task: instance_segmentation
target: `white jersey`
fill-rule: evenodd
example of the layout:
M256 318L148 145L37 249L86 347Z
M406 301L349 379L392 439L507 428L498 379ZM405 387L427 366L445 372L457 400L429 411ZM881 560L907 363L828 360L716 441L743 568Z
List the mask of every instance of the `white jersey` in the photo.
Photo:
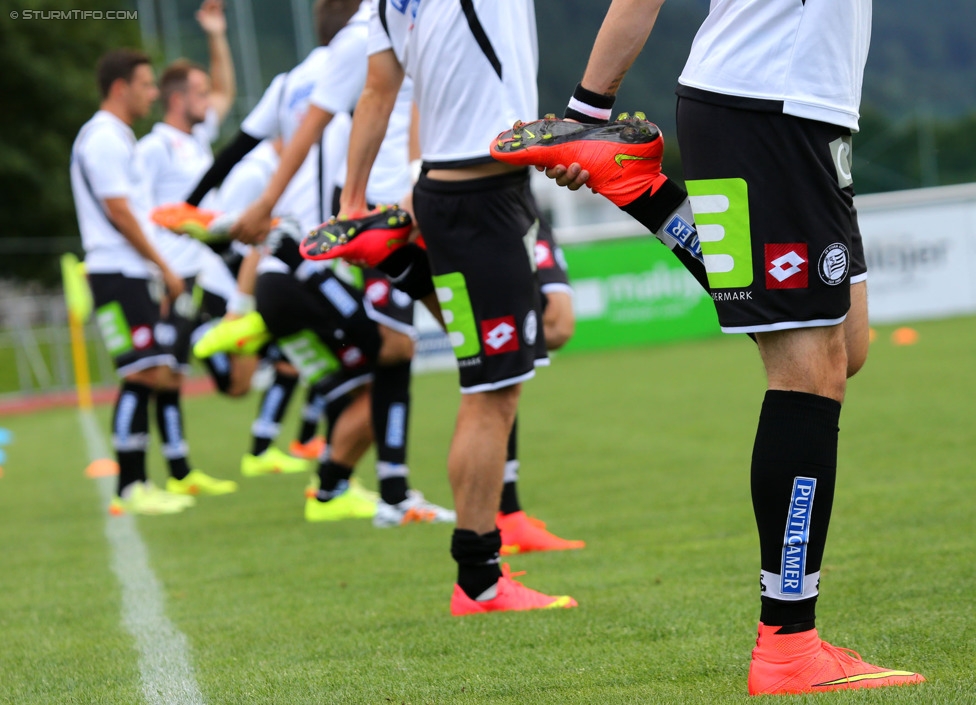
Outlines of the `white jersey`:
M409 136L412 117L413 95L413 85L411 79L405 78L397 97L395 105L390 117L386 133L369 175L366 192L367 203L376 204L388 204L397 203L411 191L413 185L410 172ZM334 182L340 187L344 185L347 173L345 151ZM348 148L348 129L345 136L345 148Z
M684 91L683 87L742 98L773 102L771 108L787 114L857 129L863 76L871 34L872 0L818 0L807 2L757 2L753 0L711 0L710 12L696 35L687 62L679 79L679 95L695 95Z
M148 213L145 209L143 174L135 151L136 139L130 127L112 113L100 110L81 128L72 148L70 171L71 183L82 240L87 271L91 273L119 273L136 278L149 278L151 266L130 244L111 222L105 210L104 200L110 198L127 198L130 208L145 232L149 231Z
M232 169L222 183L216 195L217 210L228 213L240 213L247 209L262 193L267 186L279 165L279 157L271 141L264 140L247 154Z
M145 177L146 195L149 208L185 201L201 178L213 164L212 143L219 135L219 118L215 109L207 110L205 120L194 127L187 133L163 122L156 123L148 134L137 142L136 151ZM187 236L178 235L155 225L148 233L154 245L173 270L183 278L198 275L204 262L214 254L205 245ZM200 205L205 208L214 208L215 196L209 194Z
M492 162L488 149L491 140L518 120L538 113L537 81L538 53L533 0L472 0L467 3L456 0L375 0L370 25L370 54L392 49L399 62L414 83L414 98L420 113L420 140L423 160L428 168L451 168Z

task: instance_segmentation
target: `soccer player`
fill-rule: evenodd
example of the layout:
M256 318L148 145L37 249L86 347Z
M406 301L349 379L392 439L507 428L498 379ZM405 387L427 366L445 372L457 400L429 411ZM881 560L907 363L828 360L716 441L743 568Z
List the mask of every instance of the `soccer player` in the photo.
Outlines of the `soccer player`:
M321 159L331 161L345 154L322 148L323 134L329 144L328 130L341 129L343 120L352 112L363 89L367 67L368 1L357 5L345 25L322 50L322 54L309 78L314 84L302 94L308 103L300 123L286 141L279 167L261 197L243 214L230 232L245 241L259 241L270 229L272 211L301 175L303 167L317 150ZM453 513L426 501L421 493L409 489L407 480L406 439L413 329L406 319L412 319L412 303L397 303L397 291L390 289L390 296L379 296L380 307L369 306L369 319L380 323L379 331L385 345L406 355L398 361L380 356L370 394L372 432L377 446L380 499L374 523L378 526L392 526L418 519L425 521L453 521ZM410 190L408 145L411 99L410 85L404 85L398 94L397 125L385 136L379 167L370 179L370 197L387 202L399 199ZM266 319L269 329L277 336L293 335L292 316L277 308L278 298L270 294L262 295L260 286L258 292L265 312L283 321ZM317 501L322 504L331 499L327 494L335 483L351 476L352 466L340 462L334 454L328 460L333 469L319 472L322 482ZM241 127L248 135L266 134L274 120L271 113L258 106ZM334 288L335 282L323 274L303 277L317 297ZM348 4L333 7L321 2L316 8L320 21L350 8ZM377 279L366 282L375 294L382 283ZM310 303L297 298L295 305L308 303L307 314L315 315ZM306 516L327 511L324 506L315 511L306 506Z
M205 0L195 17L209 40L213 84L203 67L184 60L175 62L164 70L159 82L165 117L136 145L136 153L145 178L151 207L183 201L213 160L211 144L218 136L219 124L232 105L235 92L234 71L226 35L226 21L221 0ZM189 361L190 339L198 313L192 297L184 297L172 311L171 318L177 334L173 350L182 369L170 377L156 395L156 417L162 440L162 451L172 473L166 487L169 491L191 494L221 495L236 491L237 483L214 478L190 466L180 399L180 390ZM156 227L148 233L162 255L185 281L187 290L191 290L205 263L209 263L211 279L222 273L230 286L233 279L217 256L199 241Z
M540 329L541 305L532 256L538 215L529 196L527 171L492 162L487 146L497 125L505 125L521 110L536 108L536 44L533 2L475 2L465 5L444 0L426 0L421 3L375 3L370 25L369 68L365 89L354 112L346 182L341 201L343 216L367 210L366 185L405 74L412 79L419 113L423 172L412 193L415 215L426 242L433 281L408 292L415 298L429 300L434 288L458 360L462 397L447 463L458 519L450 548L459 572L451 602L452 614L576 606L573 598L548 596L515 582L498 564L502 540L495 521L500 502L508 438L514 423L521 383L534 375L535 362L546 358Z
M169 347L176 334L171 325L161 323L161 317L184 292L184 282L154 247L147 233L152 226L142 205L142 172L137 162L132 124L147 115L159 92L148 57L140 52L125 49L110 51L100 59L96 71L101 100L100 110L81 128L72 148L70 176L99 329L122 380L112 422L112 439L119 466L117 493L110 504L111 513L164 514L179 512L192 504L193 499L156 489L146 478L145 456L148 439L150 399L157 390L169 387L177 361ZM152 285L160 277L166 290L164 294Z
M860 369L867 354L866 268L853 200L850 135L857 130L863 71L870 39L872 0L828 0L804 3L756 3L745 0L713 0L678 82L677 128L684 170L701 241L702 261L723 332L754 334L768 380L752 457L752 500L760 538L761 609L757 645L752 654L748 683L750 694L786 694L910 684L925 680L919 674L873 666L852 653L821 640L815 627L815 608L837 469L838 424L848 378ZM559 183L576 189L586 182L655 232L685 194L660 176L660 144L654 156L645 149L661 139L654 128L632 119L607 128L559 128L559 139L547 124L534 127L529 141L506 148L526 155L543 140L554 143L532 157ZM614 0L595 42L583 79L571 100L566 116L587 123L608 121L616 90L652 30L663 0ZM602 129L605 149L587 149L586 135Z
M496 522L501 534L503 555L530 552L579 549L585 547L585 541L564 539L550 532L542 521L526 514L521 505L517 489L520 465L517 453L518 422L516 418L508 440L500 507ZM540 216L538 235L534 250L534 254L543 308L543 330L547 350L553 352L563 347L572 336L576 324L572 306L572 289L569 283L563 253L556 243L551 226L545 218Z

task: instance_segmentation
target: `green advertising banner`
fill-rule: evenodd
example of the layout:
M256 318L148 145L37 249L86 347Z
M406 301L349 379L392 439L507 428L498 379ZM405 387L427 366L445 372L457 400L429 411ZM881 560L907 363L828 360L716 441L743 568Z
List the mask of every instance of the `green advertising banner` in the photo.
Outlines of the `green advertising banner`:
M652 236L563 245L574 294L577 331L565 350L590 350L712 336L720 333L712 300L665 246Z

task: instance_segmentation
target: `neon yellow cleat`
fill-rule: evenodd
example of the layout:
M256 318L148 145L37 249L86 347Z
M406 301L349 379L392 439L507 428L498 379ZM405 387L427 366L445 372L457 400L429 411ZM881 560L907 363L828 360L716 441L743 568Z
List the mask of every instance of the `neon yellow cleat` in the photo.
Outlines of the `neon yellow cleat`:
M307 472L309 465L309 461L299 458L295 458L272 446L259 455L244 454L241 463L241 475L248 477L252 477L271 474Z
M321 522L360 518L367 519L375 516L377 509L376 502L368 500L354 493L347 488L327 501L321 501L315 497L307 498L305 508L305 519L310 522Z
M194 355L199 358L209 357L219 352L238 354L255 354L267 343L272 339L263 319L258 312L251 312L239 318L229 320L225 319L207 331L193 347Z
M194 498L170 493L157 488L149 482L135 482L125 488L123 497L116 496L112 498L109 507L109 513L115 516L130 514L152 515L173 514L181 512L195 503Z
M181 495L222 495L237 492L238 486L236 482L229 480L221 480L210 476L199 470L193 469L186 477L181 480L171 477L167 481L166 490L171 493Z

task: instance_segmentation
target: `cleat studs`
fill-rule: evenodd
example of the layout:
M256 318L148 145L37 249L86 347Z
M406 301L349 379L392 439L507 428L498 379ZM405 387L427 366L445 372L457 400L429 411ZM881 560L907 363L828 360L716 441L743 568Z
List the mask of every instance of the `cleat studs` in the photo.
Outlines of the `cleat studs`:
M646 116L645 113L641 112L635 112L634 115L635 118L641 120L646 120Z
M520 120L516 120L516 121L513 126L513 132L516 132L521 129L521 127L525 124L524 122Z
M544 119L547 120L556 120L557 118L555 114L553 113L548 113L544 115Z
M521 146L521 141L513 141L510 146L513 148L517 148Z
M618 114L617 121L626 121L630 117L630 113L625 112Z

